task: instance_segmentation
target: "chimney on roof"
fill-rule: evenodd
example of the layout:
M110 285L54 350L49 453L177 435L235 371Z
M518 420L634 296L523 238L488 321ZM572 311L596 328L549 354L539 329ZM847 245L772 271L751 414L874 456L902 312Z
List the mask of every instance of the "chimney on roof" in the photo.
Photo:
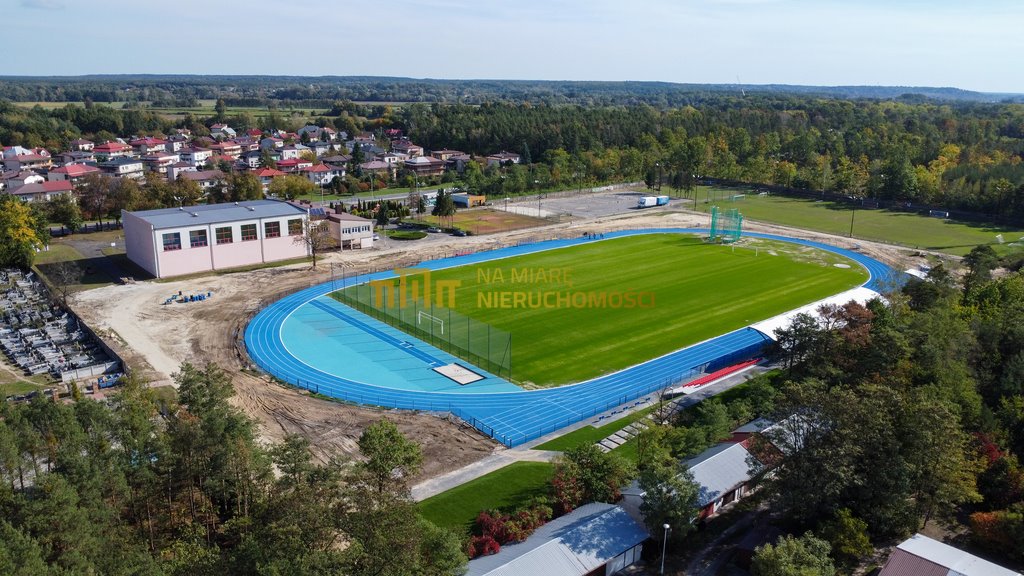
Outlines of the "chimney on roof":
M253 206L249 206L247 207L249 211L254 212L255 210L255 208Z
M190 215L193 217L198 217L198 213L194 212L190 212Z

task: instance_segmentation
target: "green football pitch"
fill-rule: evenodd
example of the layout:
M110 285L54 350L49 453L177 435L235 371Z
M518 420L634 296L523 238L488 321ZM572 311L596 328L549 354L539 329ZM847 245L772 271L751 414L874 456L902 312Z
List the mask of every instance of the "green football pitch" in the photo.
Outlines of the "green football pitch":
M546 387L576 382L613 372L728 332L859 285L868 280L867 272L854 262L834 254L802 246L744 238L738 247L707 244L694 235L653 234L625 237L433 272L429 281L435 286L445 281L457 284L452 310L511 334L511 376L518 383ZM369 289L360 298L369 301Z

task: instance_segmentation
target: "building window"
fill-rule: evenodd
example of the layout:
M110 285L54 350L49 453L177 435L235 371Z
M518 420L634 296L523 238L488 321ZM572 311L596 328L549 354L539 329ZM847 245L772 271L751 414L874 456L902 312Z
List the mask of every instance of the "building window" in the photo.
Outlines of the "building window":
M229 225L228 227L220 227L215 230L217 244L228 244L233 242L233 233L232 229Z
M163 236L163 250L166 251L180 250L182 248L181 243L181 237L180 233L165 233Z
M257 224L245 224L241 226L241 241L251 241L257 239Z
M264 226L265 226L265 238L276 238L281 236L280 222L274 221L272 222L266 222Z
M206 247L208 244L207 231L204 229L200 230L194 230L189 232L190 244L191 248Z
M302 234L302 219L289 219L288 222L288 232L289 236L294 236Z

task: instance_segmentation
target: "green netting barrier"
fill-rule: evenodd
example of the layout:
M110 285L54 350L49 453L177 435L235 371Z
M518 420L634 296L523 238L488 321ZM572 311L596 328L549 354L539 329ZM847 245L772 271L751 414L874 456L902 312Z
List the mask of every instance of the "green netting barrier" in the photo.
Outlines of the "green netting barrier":
M425 296L417 289L413 295L408 288L402 290L398 278L348 287L331 295L339 301L369 316L401 330L406 333L500 377L512 380L512 341L511 334L437 303L447 301L447 294L442 292Z

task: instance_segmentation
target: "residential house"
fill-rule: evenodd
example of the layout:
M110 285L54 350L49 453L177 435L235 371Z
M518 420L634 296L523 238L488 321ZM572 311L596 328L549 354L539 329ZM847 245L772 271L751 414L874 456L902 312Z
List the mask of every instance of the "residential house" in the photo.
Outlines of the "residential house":
M341 168L345 168L352 159L351 155L332 155L320 158L321 162L330 166Z
M273 200L252 201L173 208L136 212L122 211L126 252L129 259L154 276L158 278L272 262L302 257L309 253L305 244L294 239L303 235L306 211L289 203Z
M276 162L278 169L288 173L297 172L305 168L313 167L313 162L299 158L292 158L290 159L284 159Z
M1020 576L1020 573L1003 567L923 535L917 534L898 545L877 576Z
M95 154L91 151L69 151L60 153L54 156L54 162L59 165L80 164L95 162Z
M372 248L374 233L374 221L344 212L328 213L327 220L332 237L336 239L341 249L353 249Z
M262 139L263 135L262 129L255 128L251 128L246 131L247 136L258 141Z
M59 168L53 169L48 172L47 177L48 181L69 181L73 184L77 184L85 177L90 174L101 174L102 170L94 166L85 164L68 164Z
M391 142L391 147L393 152L403 153L408 155L410 157L414 157L423 156L424 152L423 147L417 145L407 139L399 139Z
M332 149L332 146L329 142L316 140L318 141L309 141L308 143L304 145L318 157L322 156L333 150Z
M205 170L203 171L188 171L179 173L177 177L187 180L190 180L197 183L205 193L216 186L225 184L225 176L223 172L219 170Z
M451 156L446 161L448 169L452 169L461 174L464 170L466 165L474 159L470 154L456 154Z
M213 155L213 151L208 149L193 147L189 148L183 148L179 153L181 160L188 163L197 168L205 167L209 163L210 159Z
M176 153L162 151L164 152L156 152L144 155L141 158L145 168L150 171L166 175L168 167L180 162L180 156Z
M276 137L265 137L260 140L260 149L280 149L285 146L285 142L283 139Z
M464 154L464 152L453 150L444 149L440 150L432 151L430 155L433 157L446 162L455 156Z
M469 562L465 576L510 576L533 575L556 576L610 576L619 572L641 559L643 543L651 537L646 529L620 508L612 504L592 503L583 506L540 527L523 542L504 546L496 554L479 557Z
M233 139L232 141L240 147L241 152L260 150L260 139L244 136Z
M114 141L110 141L95 146L93 150L95 157L98 162L106 162L117 158L126 157L131 153L131 147L121 142Z
M211 137L220 140L236 138L237 132L226 124L216 123L211 126L210 129Z
M327 127L320 127L313 125L306 125L298 130L297 134L300 138L307 135L310 140L315 140L332 141L336 139L338 133L334 129Z
M368 132L362 132L354 137L351 142L347 143L346 144L350 150L353 147L350 144L358 143L362 147L369 145L376 146L376 138L372 133Z
M175 181L183 172L196 172L197 170L196 166L184 161L180 161L167 167L167 177L168 181Z
M340 176L344 176L344 170L322 164L318 164L299 169L299 171L309 179L313 183L318 186L328 186L334 178Z
M77 139L70 142L70 149L73 151L80 151L89 152L94 150L95 143L89 140L83 139Z
M388 153L380 154L375 157L375 159L379 160L396 168L402 165L406 161L410 159L409 155L402 153L390 152Z
M73 189L73 185L70 181L65 180L61 181L35 182L24 185L14 189L7 189L5 193L18 198L27 202L46 202L58 196L72 193Z
M408 170L419 177L430 177L439 176L444 173L446 164L444 161L428 156L415 156L405 161L404 166Z
M363 163L359 165L360 170L367 175L371 174L394 177L394 168L393 166L379 160L375 160Z
M38 184L46 181L45 177L38 173L30 170L23 170L19 171L14 171L4 172L0 178L5 183L5 188L9 191L22 187L28 184Z
M247 169L255 169L260 167L262 163L262 153L259 151L248 151L241 154L239 161L244 164Z
M519 164L521 160L520 155L511 152L501 151L502 152L486 156L486 162L487 166L506 166L512 164Z
M699 520L707 520L721 512L723 508L749 495L754 489L754 480L773 465L782 454L788 452L788 445L799 447L798 443L789 441L790 430L801 423L795 416L778 423L759 419L733 430L730 441L720 443L684 462L699 487L698 498ZM637 482L633 483L622 491L622 506L636 518L640 518L639 510L644 494ZM754 435L758 435L767 442L752 444Z
M2 156L4 171L15 171L48 168L53 165L53 160L49 152L43 148L26 148L19 146L4 147Z
M230 158L232 162L240 156L242 152L242 149L240 145L232 141L211 143L208 148L216 155L220 155Z
M105 173L121 178L127 178L142 179L144 176L144 165L142 160L121 156L102 161L97 164L97 167Z
M142 156L167 152L167 143L165 140L152 137L144 137L129 142L136 156Z
M289 159L300 158L304 152L311 151L308 147L302 144L291 144L280 149L282 157L282 159L288 160Z
M168 138L168 150L172 152L178 152L187 146L191 140L191 136L183 134L177 133Z
M260 168L254 171L254 175L260 180L264 194L268 194L270 184L274 179L286 175L286 173L276 169L270 168Z

